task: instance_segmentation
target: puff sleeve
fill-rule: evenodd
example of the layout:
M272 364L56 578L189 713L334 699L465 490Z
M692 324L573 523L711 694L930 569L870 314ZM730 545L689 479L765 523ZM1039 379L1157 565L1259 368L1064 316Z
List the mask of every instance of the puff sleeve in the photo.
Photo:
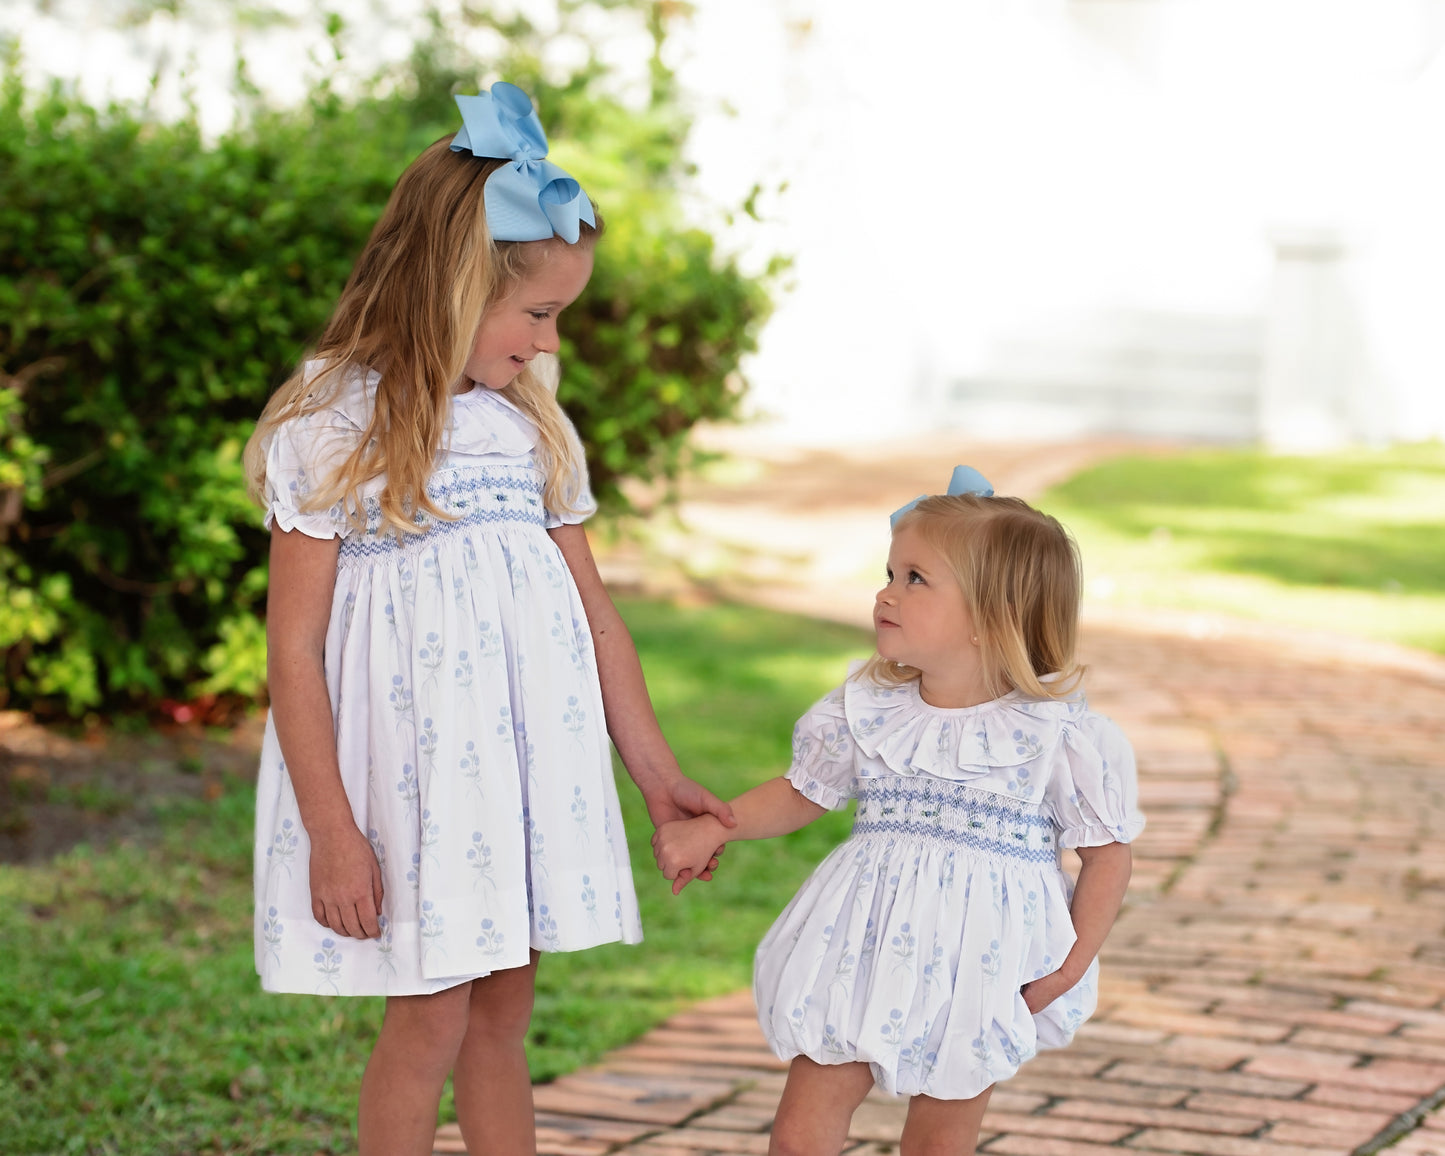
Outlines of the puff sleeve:
M1144 817L1138 806L1137 774L1132 746L1114 722L1091 712L1064 729L1057 762L1044 795L1044 809L1059 830L1059 845L1064 848L1100 846L1112 842L1130 843L1144 827Z
M345 414L335 410L323 410L286 421L273 431L266 448L265 500L266 504L265 526L269 530L274 524L284 531L299 530L311 538L325 539L345 536L353 529L339 501L329 509L303 509L307 496L317 487L323 484L354 448L362 432Z
M785 776L799 792L811 801L830 810L841 810L854 797L858 749L846 719L842 689L838 688L826 696L800 718L794 729L792 763Z
M574 460L579 464L575 476L578 485L575 510L559 513L547 508L544 512L544 527L552 530L561 526L582 523L596 513L598 507L590 488L584 453L579 436L568 420L568 433L575 452Z

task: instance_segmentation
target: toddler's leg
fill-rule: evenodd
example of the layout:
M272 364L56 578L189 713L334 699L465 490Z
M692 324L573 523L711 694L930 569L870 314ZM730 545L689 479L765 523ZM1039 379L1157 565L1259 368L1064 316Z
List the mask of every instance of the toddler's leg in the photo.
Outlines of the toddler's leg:
M920 1095L911 1098L901 1141L900 1156L971 1156L975 1153L983 1116L992 1090L991 1087L970 1100L942 1100Z
M437 1109L443 1087L467 1029L469 985L465 983L431 995L387 998L383 1025L362 1079L358 1118L359 1156L431 1156L435 1134Z
M533 1156L536 1150L535 1125L530 1078L524 1044L533 1008L535 979L539 953L533 950L529 965L500 971L472 982L467 1031L453 1070L453 1084L460 1127L470 1156Z
M874 1084L871 1071L867 1063L855 1062L837 1065L821 1065L803 1055L793 1059L772 1130L769 1149L770 1156L831 1156L842 1151L853 1113Z

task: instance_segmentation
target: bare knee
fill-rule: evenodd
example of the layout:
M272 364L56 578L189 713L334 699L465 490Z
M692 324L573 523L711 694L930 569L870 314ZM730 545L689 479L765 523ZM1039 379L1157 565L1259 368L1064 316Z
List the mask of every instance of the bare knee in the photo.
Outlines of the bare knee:
M467 1031L469 984L464 984L428 995L392 997L387 998L382 1031L383 1040L389 1038L415 1054L434 1055L450 1063Z
M535 1000L535 981L537 953L533 952L533 959L528 965L496 972L472 982L469 1001L467 1034L470 1041L482 1039L497 1043L520 1043L525 1037L529 1027Z

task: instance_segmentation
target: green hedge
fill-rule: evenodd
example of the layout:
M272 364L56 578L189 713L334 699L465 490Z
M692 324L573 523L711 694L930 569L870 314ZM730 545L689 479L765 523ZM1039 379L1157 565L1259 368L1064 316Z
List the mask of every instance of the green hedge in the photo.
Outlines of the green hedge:
M217 141L204 141L193 118L165 125L130 107L91 108L66 89L29 94L11 72L0 95L0 652L6 665L0 705L76 713L212 695L253 695L262 687L266 539L244 494L239 452L264 401L318 333L397 175L413 155L456 123L450 92L476 86L423 50L397 95L342 101L324 87L301 110L255 112ZM768 309L764 286L719 257L708 234L681 225L676 194L684 126L659 102L640 112L589 94L590 73L550 86L518 55L511 74L537 94L560 160L596 195L608 222L592 283L565 319L563 400L583 434L599 499L618 509L621 480L675 475L692 424L734 415L739 399L737 369Z

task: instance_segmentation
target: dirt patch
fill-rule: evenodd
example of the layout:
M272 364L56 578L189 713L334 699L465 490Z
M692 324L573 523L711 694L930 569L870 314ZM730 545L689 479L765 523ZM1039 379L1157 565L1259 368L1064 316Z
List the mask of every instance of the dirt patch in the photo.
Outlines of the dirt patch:
M224 732L199 727L165 726L134 734L103 727L76 731L40 726L21 712L0 712L0 863L40 863L81 843L96 845L145 834L156 825L158 809L169 800L218 798L228 777L254 778L264 718L259 714Z

